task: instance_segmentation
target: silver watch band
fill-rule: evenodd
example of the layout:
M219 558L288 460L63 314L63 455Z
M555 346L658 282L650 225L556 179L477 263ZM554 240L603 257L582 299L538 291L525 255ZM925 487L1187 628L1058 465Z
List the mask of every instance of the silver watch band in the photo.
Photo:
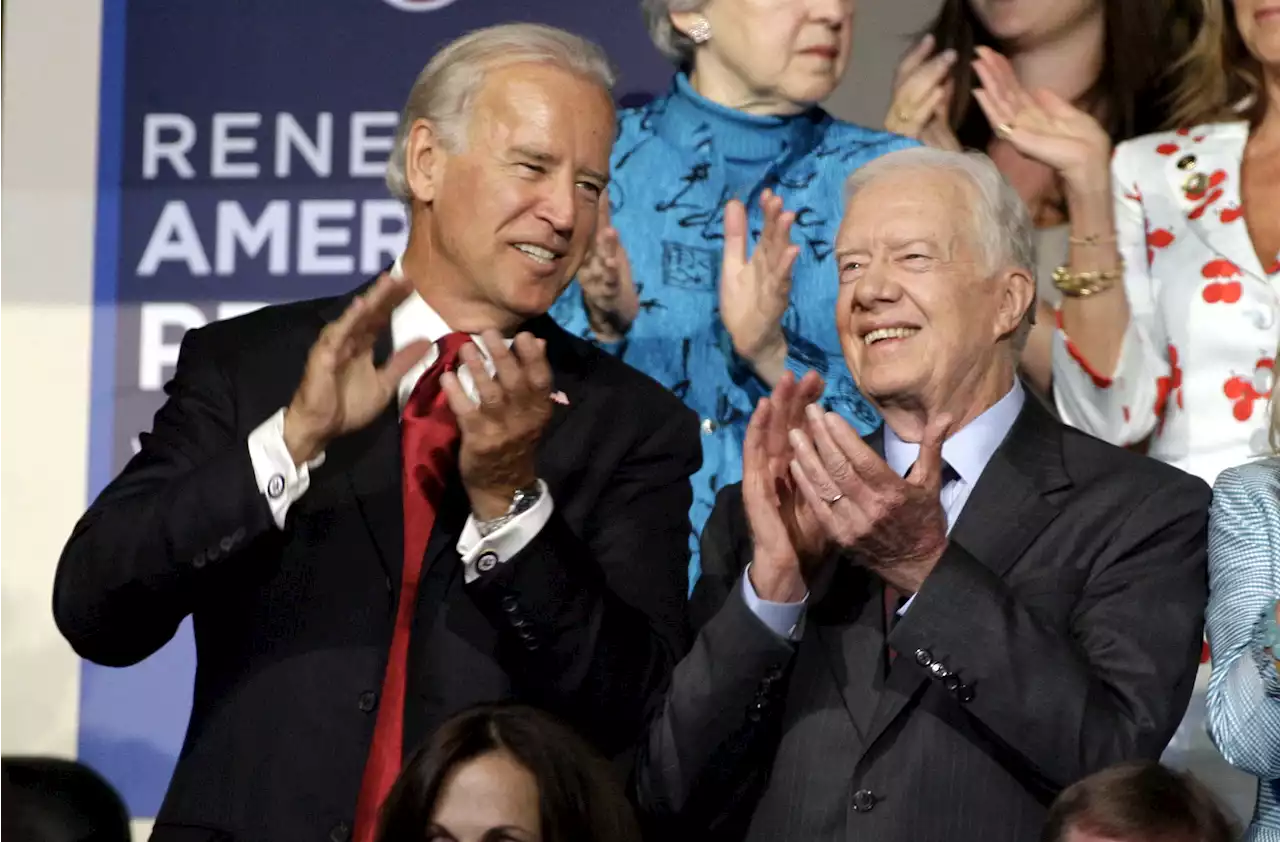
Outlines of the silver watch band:
M506 513L494 519L476 522L477 529L482 537L486 537L500 529L520 514L532 507L541 498L542 486L540 482L528 488L518 489L515 493Z

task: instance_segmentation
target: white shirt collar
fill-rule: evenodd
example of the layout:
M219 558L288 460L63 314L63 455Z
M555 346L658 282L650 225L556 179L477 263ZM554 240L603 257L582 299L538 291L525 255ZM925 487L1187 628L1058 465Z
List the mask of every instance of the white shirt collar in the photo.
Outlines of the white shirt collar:
M415 290L400 304L393 311L391 316L392 350L398 350L417 340L424 339L436 342L452 331L444 320ZM402 258L398 256L390 272L391 277L397 279L403 277Z
M1025 402L1025 392L1016 376L1012 386L1002 398L945 441L942 450L943 459L968 486L974 486L996 450L1007 435ZM904 476L918 458L920 445L903 441L886 423L884 427L885 460L899 476Z
M390 322L393 353L415 341L426 339L435 343L452 331L448 324L415 290L392 311ZM435 360L439 351L434 346L421 361L402 377L397 390L399 406L402 410L419 379ZM490 356L479 335L471 335L472 340L486 360L486 367L492 375ZM403 276L402 255L396 259L390 271L391 276L398 279ZM470 392L470 377L460 371L459 375L465 389ZM505 339L507 346L511 346L513 339Z

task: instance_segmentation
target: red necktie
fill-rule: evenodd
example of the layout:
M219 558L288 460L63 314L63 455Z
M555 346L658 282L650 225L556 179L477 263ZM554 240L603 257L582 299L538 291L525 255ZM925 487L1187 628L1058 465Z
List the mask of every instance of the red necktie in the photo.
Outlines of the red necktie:
M454 367L460 348L471 339L464 333L450 333L437 342L438 358L419 379L405 407L401 419L402 487L404 518L404 558L401 589L374 732L358 798L355 825L355 842L370 842L376 830L378 811L402 767L403 729L409 639L426 547L450 469L456 460L455 447L459 434L456 421L439 382L442 374Z

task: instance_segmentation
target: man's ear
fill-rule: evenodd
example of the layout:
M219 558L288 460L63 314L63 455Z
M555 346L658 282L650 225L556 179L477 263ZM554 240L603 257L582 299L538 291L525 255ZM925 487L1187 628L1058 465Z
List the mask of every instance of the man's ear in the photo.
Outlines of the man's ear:
M1006 269L997 276L998 292L997 337L1011 336L1018 328L1021 323L1025 313L1035 306L1036 284L1034 276L1027 270L1017 267ZM1034 319L1034 309L1029 317Z
M427 119L418 119L411 125L406 144L405 167L406 182L414 201L426 204L431 203L441 182L448 153L436 128Z

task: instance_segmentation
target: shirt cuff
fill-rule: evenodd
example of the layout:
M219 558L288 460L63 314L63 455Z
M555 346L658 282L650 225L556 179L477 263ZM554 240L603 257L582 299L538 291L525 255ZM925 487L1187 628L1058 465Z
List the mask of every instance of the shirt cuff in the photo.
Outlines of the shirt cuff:
M310 482L310 471L323 465L325 457L323 452L302 466L296 466L284 440L284 419L285 409L281 408L248 435L248 449L258 487L266 499L274 521L279 529L283 529L289 507L308 490Z
M554 505L546 483L539 478L538 483L540 493L539 498L530 508L519 514L487 536L481 536L474 514L468 517L456 546L464 566L464 582L471 583L500 564L504 564L521 551L536 537L549 520L554 510Z
M749 578L750 564L742 575L743 587L743 597L749 611L780 638L794 642L799 640L802 635L808 597L807 593L801 601L793 603L781 603L764 600L756 592Z

